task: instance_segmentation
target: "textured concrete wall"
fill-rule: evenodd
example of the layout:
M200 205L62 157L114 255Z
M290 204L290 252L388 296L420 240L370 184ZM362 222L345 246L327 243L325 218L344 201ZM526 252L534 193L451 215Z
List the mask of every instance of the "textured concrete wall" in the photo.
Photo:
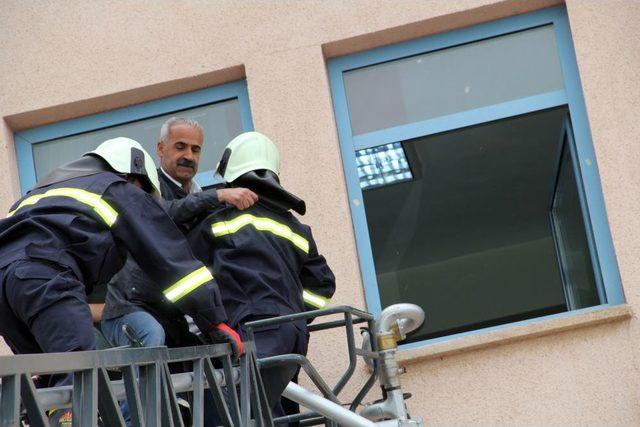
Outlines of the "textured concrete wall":
M6 185L0 187L0 209L6 210L19 193L12 134L17 130L120 107L246 77L255 128L273 137L282 151L284 184L306 199L310 210L306 218L339 279L336 302L365 307L326 69L326 57L402 41L557 4L557 0L347 1L211 1L189 0L178 5L169 1L90 1L75 7L64 1L32 1L4 0L0 11L0 165L4 166ZM404 381L414 396L408 403L413 413L426 417L430 425L640 425L638 354L640 326L634 318L409 364ZM640 108L640 2L632 0L568 0L567 7L613 236L628 304L634 309L640 304L640 239L639 160ZM322 334L312 344L313 358L325 373L334 372L341 357L339 334Z

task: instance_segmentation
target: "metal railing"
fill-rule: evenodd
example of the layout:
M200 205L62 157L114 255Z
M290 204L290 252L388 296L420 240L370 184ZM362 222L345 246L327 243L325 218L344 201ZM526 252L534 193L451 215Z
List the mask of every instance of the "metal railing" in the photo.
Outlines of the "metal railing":
M346 335L346 344L349 362L344 372L332 388L328 385L306 357L295 354L281 355L258 360L260 370L278 366L299 366L308 376L325 398L336 403L340 404L339 395L353 375L357 365L357 356L364 356L374 360L373 368L367 380L355 397L350 401L349 410L355 411L376 381L379 369L376 356L377 343L372 334L369 335L370 345L373 351L365 351L358 348L355 340L354 325L366 323L367 330L372 331L374 327L374 318L370 313L348 306L338 306L327 309L311 311L250 322L245 324L251 341L255 330L275 325L302 319L316 319L317 323L308 325L308 329L311 333L324 330L339 328L344 328ZM281 417L274 419L274 424L283 424L297 422L301 422L301 425L314 425L321 424L332 425L331 421L315 412L309 411L303 413ZM339 320L319 321L321 318L338 314L343 318Z
M178 401L184 397L189 401L191 425L203 426L205 414L213 412L219 424L227 427L264 426L297 422L304 426L322 424L332 427L339 423L346 426L421 426L422 422L408 419L401 396L397 414L375 424L361 415L377 405L369 405L358 415L356 410L379 376L387 382L396 381L397 369L387 369L395 362L394 349L377 350L376 324L371 314L348 306L326 309L254 321L245 324L250 339L245 344L245 353L236 364L232 364L230 347L226 344L179 348L120 348L98 351L10 356L0 357L0 426L15 426L26 420L30 426L48 427L47 409L72 407L73 426L97 426L98 422L107 427L125 425L119 402L127 400L132 426L184 426L185 422ZM257 359L253 338L254 332L261 328L298 320L317 318L315 323L308 326L310 333L339 327L345 329L348 364L334 385L329 385L305 356L293 354ZM286 372L304 371L322 395L318 395L291 383L283 390L274 390L271 384L263 384L261 373L269 369L282 369ZM345 386L353 376L359 356L370 361L371 371L365 383L350 400L341 401ZM272 419L270 407L282 394L314 410ZM33 375L73 374L73 385L36 389ZM366 350L357 348L354 329L357 324L366 324L364 337ZM339 320L323 320L328 316L339 316ZM122 379L113 379L114 373L121 375Z
M189 392L193 425L202 426L205 389L209 389L221 426L269 426L273 424L255 359L255 350L251 342L247 342L238 367L232 367L230 347L226 344L170 349L164 348L129 348L69 353L37 354L0 357L1 392L0 397L0 426L18 426L25 415L30 426L49 427L46 410L71 407L73 412L73 426L98 426L98 413L103 426L124 426L124 420L117 401L127 399L132 426L184 426L177 400L179 393ZM73 373L73 386L67 386L36 389L32 376L67 373ZM189 372L170 374L169 364L189 362L193 366ZM116 370L122 372L122 380L112 381L108 374ZM239 385L239 397L236 387L228 384ZM21 413L21 402L24 409Z

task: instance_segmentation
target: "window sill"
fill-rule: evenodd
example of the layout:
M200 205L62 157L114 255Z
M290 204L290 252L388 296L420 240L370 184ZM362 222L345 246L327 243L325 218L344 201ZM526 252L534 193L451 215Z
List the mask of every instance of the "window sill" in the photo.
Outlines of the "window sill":
M633 311L629 305L624 304L593 309L585 312L575 313L549 319L542 319L534 320L522 325L497 329L440 342L429 344L416 348L398 351L397 360L404 365L434 358L453 355L468 351L490 347L585 327L628 319L632 317Z

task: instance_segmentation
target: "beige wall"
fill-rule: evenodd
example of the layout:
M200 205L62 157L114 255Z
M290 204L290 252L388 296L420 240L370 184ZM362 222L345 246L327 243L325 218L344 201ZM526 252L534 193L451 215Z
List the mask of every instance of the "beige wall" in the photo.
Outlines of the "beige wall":
M0 208L5 210L20 194L12 135L15 131L68 118L99 112L246 77L255 128L271 136L282 150L284 183L307 200L310 213L305 217L338 277L336 302L365 307L326 69L325 58L482 22L559 3L554 0L349 1L345 0L309 1L183 1L179 6L170 1L88 1L71 8L71 2L3 0L0 9L0 150L0 163L5 171L5 185L0 186ZM406 389L415 395L408 403L413 414L425 416L429 425L640 425L639 324L635 316L623 316L621 320L559 332L549 329L546 336L502 343L500 336L485 348L453 353L433 353L421 361L406 355L409 372L404 378ZM628 304L632 312L640 306L640 174L638 166L640 158L640 72L640 2L633 0L569 0L567 6L615 246ZM325 373L334 371L339 336L326 334L313 340L313 359Z

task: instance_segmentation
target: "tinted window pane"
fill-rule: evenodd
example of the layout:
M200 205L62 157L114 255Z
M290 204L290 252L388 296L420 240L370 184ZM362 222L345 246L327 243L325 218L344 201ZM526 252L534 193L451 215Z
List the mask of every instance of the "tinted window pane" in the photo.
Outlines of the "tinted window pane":
M566 108L540 112L404 142L403 147L414 178L409 181L364 190L363 194L378 283L383 307L400 302L415 302L425 309L429 321L411 338L415 341L567 310L550 222L550 211Z
M521 32L355 70L344 73L344 80L352 129L354 135L419 121L556 90L563 89L562 75L552 25Z
M599 304L599 300L593 266L591 260L590 254L578 192L576 179L568 141L565 141L553 206L553 222L558 251L569 305L571 309L578 309Z
M94 149L102 142L108 139L120 136L124 136L137 140L151 154L158 165L158 158L155 153L161 125L170 117L177 116L195 119L202 125L204 132L204 141L199 172L213 170L221 156L223 149L230 140L242 132L239 102L237 99L226 101L134 122L41 143L33 145L33 152L37 179L44 177L56 167L79 157L86 152Z

